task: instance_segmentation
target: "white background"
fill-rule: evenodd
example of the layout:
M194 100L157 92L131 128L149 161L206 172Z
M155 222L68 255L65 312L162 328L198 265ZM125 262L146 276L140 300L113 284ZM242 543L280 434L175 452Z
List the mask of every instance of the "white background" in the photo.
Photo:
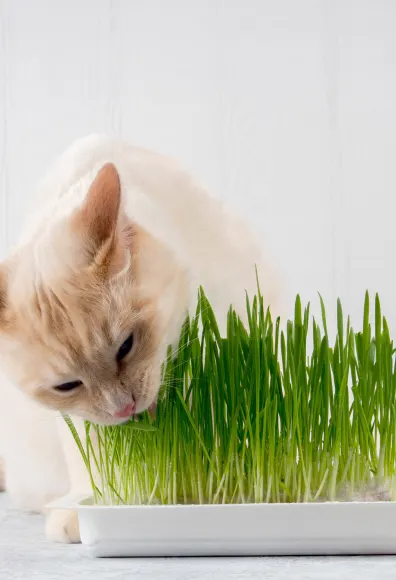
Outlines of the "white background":
M320 290L330 308L338 295L359 327L365 288L379 292L395 336L396 332L395 277L396 115L396 1L385 0L0 0L0 257L16 241L26 201L50 162L74 139L88 133L106 131L136 143L177 157L217 195L232 202L251 222L266 243L284 278L288 311L297 292L317 303L316 292Z

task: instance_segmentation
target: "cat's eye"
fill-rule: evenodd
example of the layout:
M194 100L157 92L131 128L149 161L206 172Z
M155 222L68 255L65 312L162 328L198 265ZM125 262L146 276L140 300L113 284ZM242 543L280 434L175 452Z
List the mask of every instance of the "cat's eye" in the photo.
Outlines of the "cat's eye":
M132 348L134 340L133 334L131 334L124 342L118 350L116 358L117 362L121 361L128 355Z
M72 391L76 389L82 385L82 381L76 380L77 381L73 381L61 384L54 387L56 391L63 392L68 392Z

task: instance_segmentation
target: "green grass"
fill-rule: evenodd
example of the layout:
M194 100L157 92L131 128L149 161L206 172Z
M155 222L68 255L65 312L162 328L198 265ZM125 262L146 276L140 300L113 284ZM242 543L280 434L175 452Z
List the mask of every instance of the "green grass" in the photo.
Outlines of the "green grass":
M396 462L396 375L394 349L386 321L382 316L379 298L375 298L375 325L370 325L370 307L368 293L365 299L362 331L356 334L344 318L340 301L337 310L337 334L333 346L329 344L325 308L321 300L322 316L321 326L309 316L309 307L303 310L300 299L296 298L294 318L281 333L279 320L273 321L260 293L246 304L249 324L245 327L231 308L228 315L227 336L221 337L211 306L201 289L195 318L187 320L182 330L179 347L173 358L169 352L155 420L144 414L138 421L115 427L100 427L86 423L87 442L82 444L69 419L70 425L91 476L93 491L97 503L147 504L270 502L292 502L334 500L346 489L349 496L371 482L393 481Z

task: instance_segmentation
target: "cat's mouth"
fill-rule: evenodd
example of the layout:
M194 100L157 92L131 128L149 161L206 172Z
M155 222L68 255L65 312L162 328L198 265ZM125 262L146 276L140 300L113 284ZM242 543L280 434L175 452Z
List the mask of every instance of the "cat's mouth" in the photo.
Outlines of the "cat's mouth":
M139 416L147 411L151 419L154 420L156 416L157 404L157 395L154 395L153 398L141 397L135 401L134 409L128 414L119 413L118 416L106 410L101 410L94 418L85 415L83 418L97 424L111 426L123 425L135 420L139 420Z
M140 411L136 412L130 417L120 420L113 421L110 423L105 423L113 426L120 425L124 425L132 421L136 421L140 420L138 418L140 414L147 410L147 411L150 416L152 420L154 420L156 416L157 405L157 401L155 398L155 401L145 408Z
M145 406L140 409L137 406L137 409L131 416L124 419L119 419L111 422L108 424L115 425L122 425L127 423L131 421L138 420L139 415L147 411L151 419L154 420L156 416L157 404L157 398L155 398L153 402L149 406Z

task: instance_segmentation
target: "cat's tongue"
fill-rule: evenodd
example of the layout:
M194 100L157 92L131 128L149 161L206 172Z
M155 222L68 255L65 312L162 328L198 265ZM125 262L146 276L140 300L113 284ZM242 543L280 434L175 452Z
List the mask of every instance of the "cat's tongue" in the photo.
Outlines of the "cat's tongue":
M148 408L148 412L151 418L151 419L155 419L156 415L157 404L157 400L155 400Z

